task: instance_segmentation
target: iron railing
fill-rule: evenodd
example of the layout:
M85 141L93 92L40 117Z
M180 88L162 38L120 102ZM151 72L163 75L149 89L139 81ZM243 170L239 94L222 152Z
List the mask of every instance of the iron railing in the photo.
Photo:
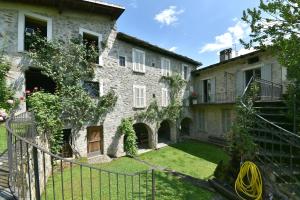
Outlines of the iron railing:
M25 113L17 116L12 115L6 122L8 133L8 149L9 171L9 186L13 194L16 199L59 199L101 199L105 200L118 199L155 199L155 171L152 169L130 174L115 172L99 168L95 166L66 159L54 154L49 151L45 136L41 135L37 137L36 128L32 115Z
M283 86L280 84L265 80L261 79L258 79L256 78L252 80L258 85L259 89L258 96L260 99L260 100L265 101L272 100L270 101L278 100L282 99L283 90Z
M256 158L263 164L263 168L272 173L277 179L277 185L287 185L291 191L298 191L300 184L299 176L297 177L294 172L298 169L299 171L300 159L300 136L287 130L268 120L254 111L254 118L252 126L248 127L251 132L252 137L257 146L258 150ZM277 100L282 98L282 87L277 84L272 84L266 81L252 77L245 89L241 98L241 104L250 111L248 96L252 85L258 84L261 88L258 92L259 100ZM253 99L257 101L257 98ZM290 187L296 187L296 189Z
M216 104L231 103L235 103L236 101L236 96L234 92L220 92L222 93L211 94L204 96L206 95L200 95L194 98L191 98L191 103L192 105L203 104Z

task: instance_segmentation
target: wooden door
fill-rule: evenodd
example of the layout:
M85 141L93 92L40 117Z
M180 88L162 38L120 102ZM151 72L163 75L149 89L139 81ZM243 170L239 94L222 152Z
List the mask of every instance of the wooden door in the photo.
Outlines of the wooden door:
M102 127L88 127L87 130L87 145L88 153L97 152L97 151L102 152L102 133Z

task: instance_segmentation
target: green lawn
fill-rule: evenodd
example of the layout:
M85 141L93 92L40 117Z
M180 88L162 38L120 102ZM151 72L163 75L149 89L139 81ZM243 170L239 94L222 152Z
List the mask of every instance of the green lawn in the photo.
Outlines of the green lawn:
M140 156L140 158L152 164L159 166L165 167L197 178L206 179L210 178L214 171L219 161L223 159L226 163L229 158L227 154L221 149L213 145L204 143L197 141L191 140L169 146L156 151L152 151L144 154Z
M2 151L7 149L7 135L5 127L5 126L4 122L3 124L0 124L0 153L2 153Z
M71 185L71 172L70 168L65 168L63 173L64 191L65 199L71 199L72 196L71 187L73 187L73 195L74 199L81 199L82 195L84 199L97 199L101 196L103 200L110 199L146 199L146 192L148 195L148 199L151 199L150 193L152 180L151 176L151 172L133 176L129 176L110 174L104 171L100 172L96 170L90 170L84 167L82 169L78 166L73 166L72 170L73 182ZM199 178L209 178L212 174L218 162L223 159L227 161L228 157L220 148L207 144L191 140L185 142L166 147L160 150L147 153L140 156L140 158L153 164L166 167ZM206 190L192 185L189 183L179 179L168 173L155 171L156 191L156 199L161 200L202 200L211 199L213 194ZM104 170L122 173L132 173L149 170L149 166L130 158L124 157L115 160L109 163L94 165ZM53 177L50 177L47 183L47 199L53 199L53 187L57 199L62 199L61 173L58 171L54 174L54 188L52 183ZM83 194L81 191L81 169L82 171L82 182Z
M146 192L148 195L148 199L151 199L151 184L152 182L151 173L133 176L127 176L119 175L118 177L114 174L109 174L103 171L99 173L96 169L91 171L87 168L82 167L82 172L83 194L81 192L81 181L80 167L77 166L72 168L73 184L71 184L71 172L70 168L66 168L63 173L64 187L64 195L65 199L72 199L71 185L73 185L73 195L74 199L81 199L83 195L83 199L97 199L101 196L103 200L110 199L146 199ZM212 194L204 189L198 188L188 183L182 181L171 175L161 172L155 171L156 189L156 199L163 200L185 199L190 200L205 200L211 198ZM149 167L131 158L123 157L109 163L96 165L94 165L103 169L108 169L111 171L123 173L133 173L148 170ZM55 172L54 181L55 195L56 199L62 199L61 178L60 172ZM47 183L47 199L54 199L52 178L51 176ZM109 192L109 180L111 189ZM141 191L141 196L139 196L139 191ZM139 182L141 183L139 188Z

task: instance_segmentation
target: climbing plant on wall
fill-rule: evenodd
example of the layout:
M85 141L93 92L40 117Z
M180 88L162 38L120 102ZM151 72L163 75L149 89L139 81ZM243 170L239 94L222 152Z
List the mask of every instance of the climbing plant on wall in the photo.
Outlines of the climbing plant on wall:
M119 127L119 132L122 134L124 134L124 150L128 156L133 156L137 154L138 147L137 149L137 137L133 127L133 119L131 118L124 118L126 119L122 119L121 125Z
M53 122L70 126L75 134L86 123L97 122L104 119L105 115L113 108L117 100L117 96L113 90L108 91L106 95L99 97L94 97L90 96L83 86L83 81L91 81L95 75L96 66L93 62L95 56L99 56L94 46L87 47L82 41L80 37L65 41L49 41L37 35L33 35L34 38L28 54L31 59L34 66L40 69L43 74L51 78L56 84L56 90L54 94L45 94L44 92L34 93L29 96L30 109L34 112L39 124L39 131L47 133L51 141L52 146L55 146L54 150L57 151L57 147L61 142L61 131L57 130L62 128L62 126L54 127ZM54 112L49 117L45 110L49 112Z
M148 121L152 123L157 122L155 123L160 123L161 121L165 119L169 119L175 121L179 118L181 111L182 106L181 104L180 97L180 93L185 85L186 83L179 74L177 74L167 77L162 77L162 81L166 81L168 84L170 88L170 98L169 105L166 107L160 108L156 100L150 103L150 104L145 112L141 112L134 116L138 119Z

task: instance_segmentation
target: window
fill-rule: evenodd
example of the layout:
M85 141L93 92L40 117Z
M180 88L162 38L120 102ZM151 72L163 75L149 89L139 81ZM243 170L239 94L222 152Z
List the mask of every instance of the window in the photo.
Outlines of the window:
M133 102L134 106L132 107L139 108L145 108L146 106L146 87L144 86L139 86L135 85L134 87L133 85Z
M162 88L162 107L167 107L169 105L170 99L170 94L168 89L166 88Z
M52 38L52 19L41 15L39 15L32 13L25 13L21 12L19 13L18 22L18 51L21 52L25 50L29 50L31 45L34 41L33 35L39 35L39 36L47 38L47 40L51 40Z
M189 78L189 70L188 66L184 65L182 67L182 77L184 80L188 80Z
M228 133L226 132L230 131L231 125L232 127L231 116L231 111L229 109L226 109L222 110L222 127L223 133Z
M170 76L171 74L170 68L171 68L170 64L170 60L165 58L162 58L161 61L161 70L162 76Z
M203 80L203 90L204 88L203 92L204 96L203 97L204 102L211 102L212 98L211 84L211 80L209 79L205 80Z
M202 110L201 109L198 113L198 125L199 131L205 131L205 126L204 111Z
M83 87L85 90L91 97L96 98L100 96L99 88L100 90L99 82L85 81L84 80Z
M138 72L145 73L145 52L142 51L137 49L133 49L133 71Z
M126 65L126 60L125 56L119 56L119 66L121 66L125 67Z
M102 35L98 33L81 28L80 27L79 32L82 37L82 40L86 47L87 53L87 59L91 59L91 61L97 64L102 65L102 58L100 55L101 47ZM89 52L87 52L92 50L93 47L97 53L98 54L94 57L89 56Z
M256 68L254 69L246 70L245 73L245 85L249 85L248 84L252 77L254 77L260 79L261 77L261 68Z

